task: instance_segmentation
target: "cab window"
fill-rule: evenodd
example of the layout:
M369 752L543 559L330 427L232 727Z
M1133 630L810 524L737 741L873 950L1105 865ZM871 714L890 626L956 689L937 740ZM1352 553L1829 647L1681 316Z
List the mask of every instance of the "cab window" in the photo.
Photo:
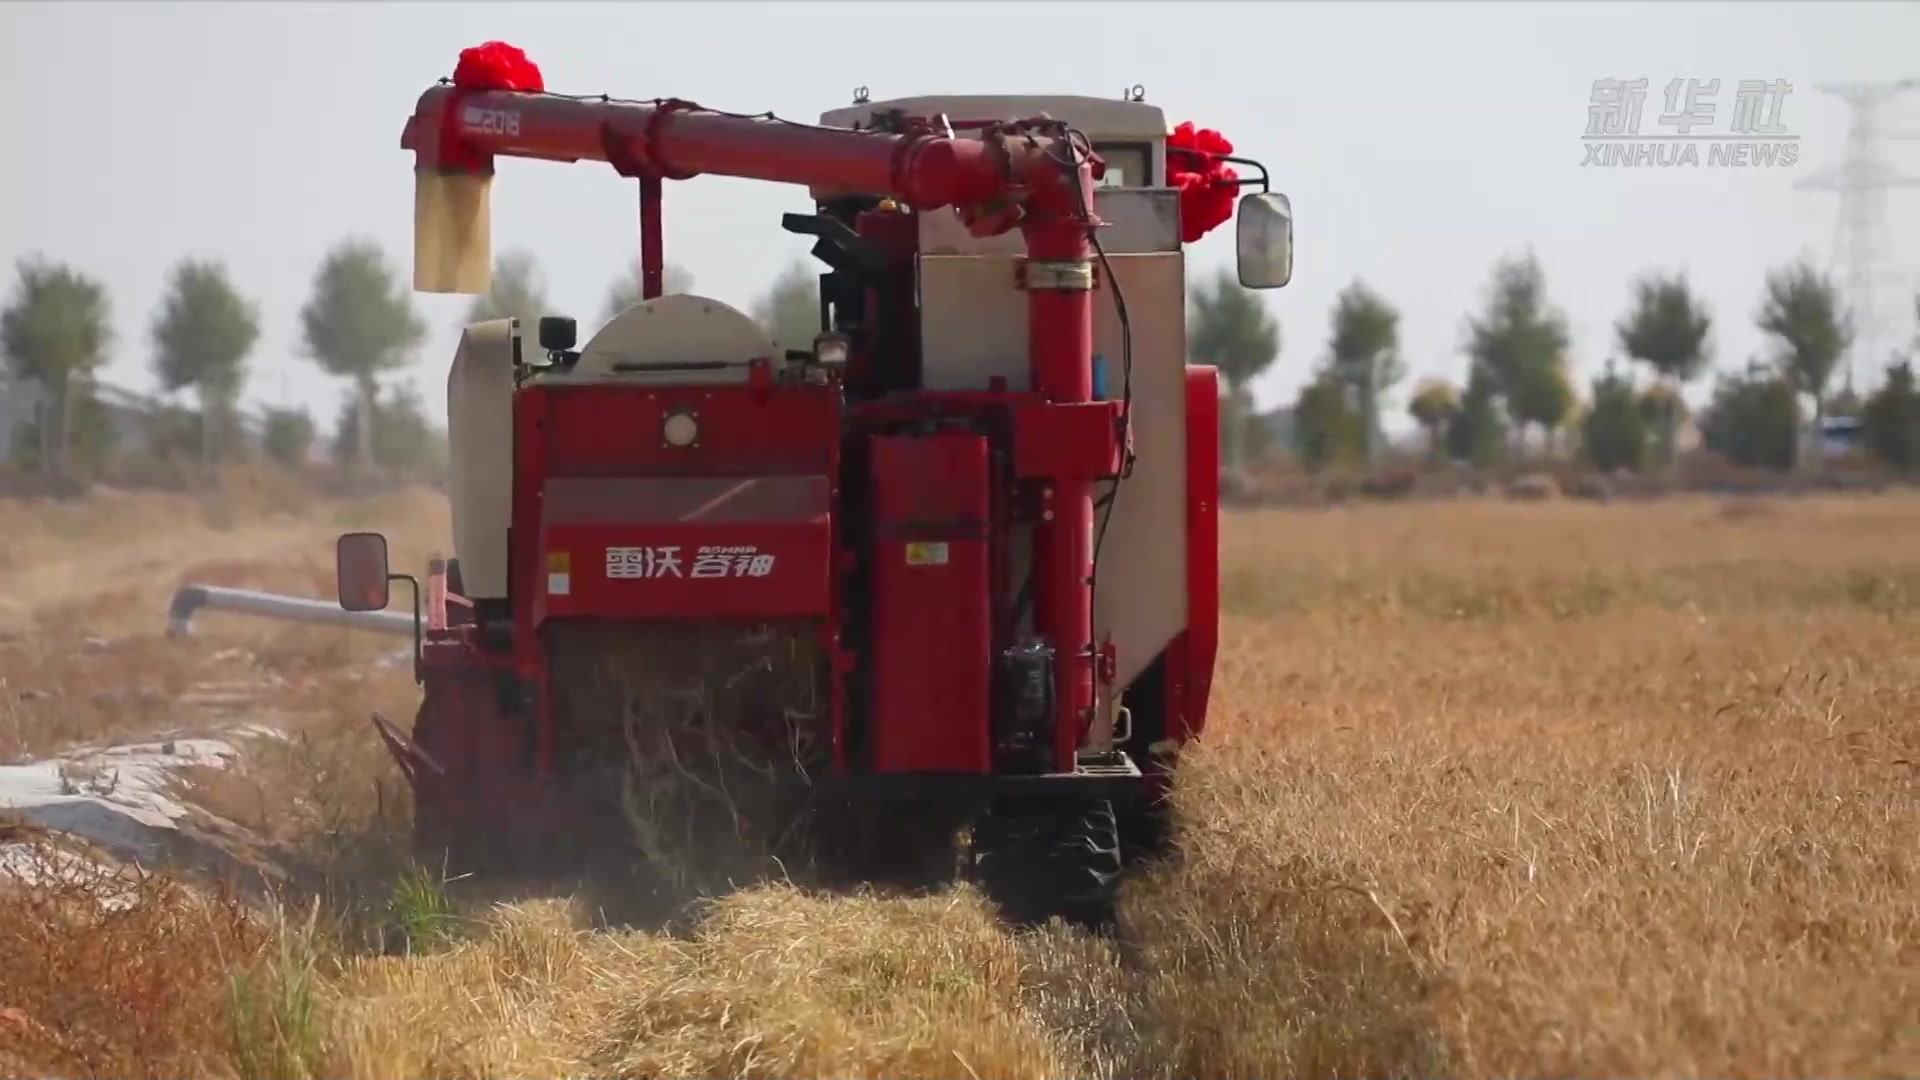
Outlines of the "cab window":
M1151 174L1152 148L1148 143L1096 143L1093 147L1106 164L1106 174L1100 182L1101 186L1114 187L1148 187L1154 185Z

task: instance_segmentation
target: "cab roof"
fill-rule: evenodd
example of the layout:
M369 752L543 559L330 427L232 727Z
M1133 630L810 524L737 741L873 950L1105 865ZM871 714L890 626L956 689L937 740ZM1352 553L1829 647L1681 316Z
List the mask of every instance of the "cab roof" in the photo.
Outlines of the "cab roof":
M1153 104L1102 97L1036 94L1032 95L931 95L868 102L822 113L820 124L837 127L868 126L876 115L898 109L911 115L931 116L943 113L953 120L1026 119L1043 113L1072 125L1093 141L1162 141L1169 133L1163 109Z

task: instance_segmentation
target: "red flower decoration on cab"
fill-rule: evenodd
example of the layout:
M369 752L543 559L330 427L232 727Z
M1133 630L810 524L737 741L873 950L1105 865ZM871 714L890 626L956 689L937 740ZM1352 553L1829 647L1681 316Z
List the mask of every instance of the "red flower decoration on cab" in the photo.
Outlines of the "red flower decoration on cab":
M453 78L454 85L461 89L483 91L498 90L544 92L544 82L539 68L529 60L522 50L505 42L490 41L480 45L462 50Z
M1193 243L1232 217L1237 191L1238 172L1214 156L1233 153L1233 144L1215 129L1197 129L1190 120L1179 125L1166 139L1168 184L1180 190L1183 243Z

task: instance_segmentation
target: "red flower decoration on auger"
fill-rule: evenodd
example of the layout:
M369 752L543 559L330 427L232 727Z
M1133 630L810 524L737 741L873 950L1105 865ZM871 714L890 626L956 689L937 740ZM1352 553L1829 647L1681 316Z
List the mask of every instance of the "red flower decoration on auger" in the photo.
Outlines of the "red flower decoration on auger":
M1214 156L1233 153L1233 145L1215 129L1196 129L1191 121L1179 125L1166 139L1168 185L1180 189L1183 243L1194 242L1231 218L1234 209L1238 175L1234 169Z
M498 90L544 92L544 82L539 68L529 60L522 50L505 42L490 41L480 45L462 50L453 78L453 84L460 89L481 91Z

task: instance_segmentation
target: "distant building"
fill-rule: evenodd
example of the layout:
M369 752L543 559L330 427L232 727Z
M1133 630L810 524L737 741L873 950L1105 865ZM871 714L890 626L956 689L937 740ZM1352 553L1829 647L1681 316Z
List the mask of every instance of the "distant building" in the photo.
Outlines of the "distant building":
M117 453L143 453L150 447L152 436L151 418L159 406L152 399L107 383L95 382L94 396L104 408L114 429L114 445ZM11 462L16 459L20 434L31 427L43 412L52 406L52 399L36 381L0 375L0 460Z
M96 381L93 388L95 398L104 408L113 428L113 452L117 455L150 453L153 449L156 417L165 406L160 400L107 383ZM0 462L12 463L16 460L20 433L32 426L42 410L51 406L51 398L36 381L15 378L0 370ZM258 439L264 424L256 410L242 405L239 418L244 437L250 441Z
M1865 448L1865 427L1861 420L1854 416L1830 416L1822 419L1818 425L1818 436L1823 456L1830 457L1840 456ZM1806 435L1810 439L1814 436L1815 424L1810 419L1806 426Z

